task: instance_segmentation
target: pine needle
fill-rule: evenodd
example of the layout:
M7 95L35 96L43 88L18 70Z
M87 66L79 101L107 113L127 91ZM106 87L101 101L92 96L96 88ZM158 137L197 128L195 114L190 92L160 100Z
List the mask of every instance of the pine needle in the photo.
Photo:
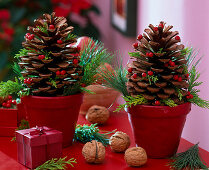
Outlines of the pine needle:
M58 158L60 159L54 158L52 159L47 161L42 165L36 168L35 170L63 170L67 169L67 165L66 167L67 164L72 166L73 167L74 167L73 163L74 164L78 163L76 161L76 159L72 158L68 160L65 159L68 157L63 157L65 158Z
M79 123L76 127L75 131L74 140L77 141L81 141L79 142L85 143L89 142L93 140L95 140L99 142L103 143L104 147L105 146L109 145L109 139L108 135L112 133L115 133L116 130L114 130L110 132L103 133L99 133L100 130L99 129L96 125L98 124L95 124L87 125L83 124L85 125L79 125Z
M199 153L199 151L198 144L197 144L193 146L186 151L181 153L176 154L174 157L170 158L171 160L168 164L170 167L175 169L176 170L180 170L187 169L191 170L202 169L208 169L208 167L204 161L201 157Z
M167 106L174 107L178 105L176 104L175 103L172 99L171 99L167 98L169 99L165 99L161 101L166 104Z

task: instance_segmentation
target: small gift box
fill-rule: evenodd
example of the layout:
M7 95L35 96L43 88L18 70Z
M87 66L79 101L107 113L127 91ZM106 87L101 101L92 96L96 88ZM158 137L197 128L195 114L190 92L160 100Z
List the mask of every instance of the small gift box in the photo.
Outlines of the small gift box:
M41 165L48 160L52 159L53 158L60 158L62 155L62 132L43 126L44 127L38 127L22 130L16 131L17 153L18 151L18 162L24 165L29 168L35 168Z

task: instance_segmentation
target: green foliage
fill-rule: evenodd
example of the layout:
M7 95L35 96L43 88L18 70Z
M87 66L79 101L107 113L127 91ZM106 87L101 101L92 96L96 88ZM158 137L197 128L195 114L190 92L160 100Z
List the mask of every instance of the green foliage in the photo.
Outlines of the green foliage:
M183 97L182 90L176 87L176 92L178 93L178 97L180 101L181 101Z
M14 73L19 77L23 77L22 76L21 72L22 70L18 64L19 63L14 62L13 69Z
M171 158L171 160L168 165L171 168L173 168L177 170L182 170L187 169L191 170L202 169L208 169L208 167L205 162L204 162L200 156L199 151L198 144L197 144L193 146L186 151L181 153L176 154L175 156Z
M67 87L65 87L64 92L64 96L73 95L81 92L81 87L79 83L76 83L75 85Z
M51 78L50 77L49 82L53 84L51 85L56 88L57 88L56 80L54 80Z
M118 112L126 108L127 107L129 107L143 104L147 102L147 101L142 95L138 95L134 97L130 96L128 96L124 97L123 95L123 97L126 102L126 103L119 105L115 111L113 112Z
M126 77L127 73L127 70L125 69L123 69L122 62L119 64L118 63L119 67L118 65L114 71L110 70L107 69L109 68L103 68L105 69L98 70L98 72L105 81L104 84L106 86L114 89L120 92L125 96L127 96L129 95L127 89L126 84L128 80Z
M44 60L48 60L51 59L50 54L53 52L49 51L50 52L42 50L41 49L42 54L46 55L45 56Z
M68 158L66 157L62 158L58 158L60 159L54 158L52 159L47 161L42 165L36 168L35 170L63 170L67 169L67 165L72 165L70 166L74 167L73 163L74 164L78 163L76 161L76 159L72 158L68 160L65 160Z
M47 35L50 35L48 34L47 23L45 21L44 26L37 26L38 29L42 32Z
M128 53L131 57L143 59L144 61L144 57L139 54L141 53L137 52L130 52Z
M95 75L97 74L97 70L99 66L110 61L111 60L113 56L105 49L103 44L101 42L97 41L93 42L95 41L92 40L88 42L83 49L80 54L81 56L81 60L80 64L83 68L84 70L84 74L80 82L86 84L86 86L90 85L96 81Z
M104 147L105 146L109 145L109 139L108 135L114 133L115 133L116 130L109 132L103 133L99 133L100 130L99 129L96 125L98 124L95 124L87 125L83 124L85 125L79 125L79 124L76 126L74 138L75 141L79 141L83 143L89 142L93 140L95 140L99 142L103 143Z
M7 82L0 82L0 97L5 97L9 95L16 94L20 91L24 89L24 88L18 79L19 78L15 78L15 81L8 80Z
M163 52L163 48L160 48L157 52L157 53L164 54L167 52Z
M183 48L185 49L181 50L181 56L188 56L190 53L191 55L191 53L193 50L193 48L192 48L186 47L188 48Z
M174 107L178 105L176 104L175 103L172 99L165 99L161 101L164 103L165 103L165 105L172 107Z
M68 35L65 39L65 41L70 40L77 38L77 36L71 33L69 34Z
M30 51L24 48L20 50L19 53L16 54L14 58L18 58L17 59L23 56L26 56L28 53Z
M158 81L158 77L153 75L152 76L148 75L147 77L149 81L150 86L152 83L156 83Z

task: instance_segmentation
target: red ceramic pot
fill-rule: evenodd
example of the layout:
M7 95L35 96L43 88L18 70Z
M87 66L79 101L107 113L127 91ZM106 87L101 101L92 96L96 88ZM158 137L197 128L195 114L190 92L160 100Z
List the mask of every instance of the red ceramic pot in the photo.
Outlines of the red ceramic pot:
M77 121L81 104L83 100L83 94L77 94L75 95L66 96L60 97L49 97L29 96L25 97L22 99L25 106L26 114L27 117L29 121L30 127L33 127L37 125L40 126L46 126L60 131L63 132L63 146L66 147L71 145L74 135L75 128Z
M135 138L135 141L137 145L144 148L150 158L165 158L173 156L176 152L179 145L180 140L182 132L186 119L187 114L191 111L191 103L184 103L186 104L179 105L175 107L163 106L155 106L139 105L129 108L129 119L132 126Z

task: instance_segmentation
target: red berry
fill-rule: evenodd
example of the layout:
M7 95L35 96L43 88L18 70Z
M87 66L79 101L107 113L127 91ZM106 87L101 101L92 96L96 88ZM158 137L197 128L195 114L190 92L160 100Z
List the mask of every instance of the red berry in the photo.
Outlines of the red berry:
M185 75L187 79L189 77L189 73L188 73Z
M10 96L9 94L8 99L11 100L12 98L11 94Z
M137 78L137 74L135 72L133 75L134 80L135 79Z
M181 37L177 36L176 35L175 40L180 40L180 38Z
M86 84L82 83L81 86L82 87L86 87Z
M171 61L173 62L169 62L170 66L173 67L175 66L175 62Z
M128 72L131 73L132 73L133 69L132 68L128 68Z
M192 94L188 91L187 94L188 95Z
M156 100L155 103L155 105L160 105L160 101Z
M191 93L189 96L190 99L193 99L193 95Z
M153 53L151 51L149 54L149 57L153 57Z
M12 100L12 104L15 105L16 105L16 100Z
M78 64L78 60L76 59L74 59L73 62L73 64Z
M60 71L56 71L56 75L60 75L62 73Z
M25 37L28 38L31 34L30 33L26 33Z
M1 105L4 107L6 107L7 103L5 102Z
M182 81L182 77L179 77L178 80L180 83Z
M164 26L161 22L159 25L159 27L164 28Z
M62 44L63 43L62 40L57 40L58 45L59 44Z
M179 76L178 78L178 75L174 75L173 79L176 80L178 80Z
M137 42L132 45L135 49L138 48L139 44Z
M29 78L27 81L27 84L31 84L32 83Z
M54 25L49 25L49 29L54 29L55 28Z
M64 71L63 69L60 73L61 75L65 75L66 73L65 69Z
M167 67L170 65L167 63L165 63L164 66Z
M158 27L154 27L154 31L158 31Z
M45 59L45 55L40 55L39 54L38 59L42 60Z
M148 71L148 75L152 76L153 74L153 72L152 71Z
M142 77L146 77L148 75L146 73L142 73Z
M187 99L191 99L190 98L189 94L188 96L186 96Z
M149 52L148 53L147 51L146 56L149 57Z
M11 104L9 103L7 103L6 106L7 108L11 108Z
M140 33L137 38L139 40L141 40L143 37Z
M27 79L24 79L24 83L27 84Z
M32 34L26 37L26 38L30 40L33 40L35 36L33 35L35 34Z
M7 101L7 105L8 103L11 104L12 103L12 99L11 99Z

